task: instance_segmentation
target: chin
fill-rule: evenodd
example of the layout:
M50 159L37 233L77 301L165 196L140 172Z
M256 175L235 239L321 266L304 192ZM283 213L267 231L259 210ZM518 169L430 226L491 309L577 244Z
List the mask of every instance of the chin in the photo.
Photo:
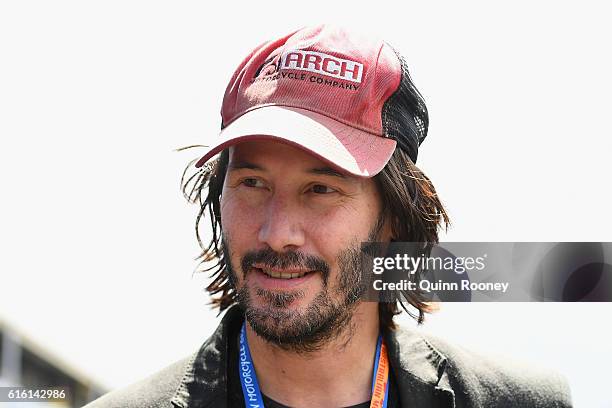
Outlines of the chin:
M296 314L305 313L312 303L316 296L311 295L307 292L302 290L286 290L282 291L274 290L268 290L255 287L250 290L251 306L272 313L285 313Z
M330 339L335 338L342 329L347 326L351 319L354 311L354 304L347 307L345 303L332 300L326 291L322 290L318 294L309 296L298 291L269 291L254 287L250 289L242 288L239 292L239 301L245 311L247 321L256 334L268 342L288 351L299 352L310 352L318 350Z

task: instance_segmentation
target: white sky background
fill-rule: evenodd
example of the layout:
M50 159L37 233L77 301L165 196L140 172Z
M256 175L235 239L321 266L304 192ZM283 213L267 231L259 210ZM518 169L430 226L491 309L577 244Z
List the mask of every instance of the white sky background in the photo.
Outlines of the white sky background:
M305 25L323 22L354 23L384 37L404 54L416 84L427 100L431 122L429 134L420 151L418 165L431 177L455 224L443 241L612 241L609 192L611 133L609 119L611 80L609 11L604 2L585 1L565 2L377 2L339 4L329 1L269 3L138 1L5 1L0 3L0 178L2 193L0 217L0 316L59 357L108 387L122 386L140 378L195 350L219 321L208 308L202 277L191 278L198 249L193 232L196 208L186 204L179 192L180 173L195 151L175 153L177 147L211 141L220 127L219 109L225 86L237 64L259 43ZM508 355L557 368L570 379L576 407L612 407L612 397L606 394L612 357L611 304L448 304L423 328L474 349Z

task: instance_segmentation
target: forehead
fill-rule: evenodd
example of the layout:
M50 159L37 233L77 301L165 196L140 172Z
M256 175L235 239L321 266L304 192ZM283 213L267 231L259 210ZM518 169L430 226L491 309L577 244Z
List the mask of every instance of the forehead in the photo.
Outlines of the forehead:
M321 159L310 152L287 143L271 140L262 140L252 141L253 140L239 143L229 148L229 159L230 167L234 164L246 163L247 164L254 164L262 168L275 167L310 169L316 168L323 169L327 168L332 172L336 172L340 176L347 178L357 178L330 163Z

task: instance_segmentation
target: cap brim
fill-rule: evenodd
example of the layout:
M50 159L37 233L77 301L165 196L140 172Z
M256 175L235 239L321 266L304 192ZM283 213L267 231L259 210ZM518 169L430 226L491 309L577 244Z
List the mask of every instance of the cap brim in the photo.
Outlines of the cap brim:
M304 109L279 106L264 106L245 113L221 131L217 144L211 148L196 162L196 167L200 167L216 154L227 148L243 141L271 139L290 144L305 150L334 166L353 175L363 177L372 177L382 170L390 158L396 146L396 142L388 138L351 127L324 115Z

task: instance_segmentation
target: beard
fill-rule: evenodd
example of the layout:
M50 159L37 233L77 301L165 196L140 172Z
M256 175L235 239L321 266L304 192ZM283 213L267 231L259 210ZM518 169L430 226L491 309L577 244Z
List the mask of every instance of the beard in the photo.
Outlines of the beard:
M330 265L323 259L296 251L278 253L269 248L246 253L239 261L244 284L237 291L236 300L245 312L246 320L258 336L284 350L300 353L313 352L319 350L331 340L338 338L344 333L348 344L354 331L351 323L354 312L362 296L367 290L367 284L362 281L362 258L360 241L356 239L336 257L339 268L335 287L329 288ZM249 288L246 284L246 274L256 262L272 268L297 268L318 271L321 275L323 288L305 308L297 310L287 308L293 301L306 297L302 290L283 291L255 288L255 295L264 302L262 307L254 305ZM237 275L232 265L228 242L232 240L223 235L223 245L227 262L227 270L230 282L236 289ZM367 237L367 241L375 241L379 236L384 221L381 215Z

